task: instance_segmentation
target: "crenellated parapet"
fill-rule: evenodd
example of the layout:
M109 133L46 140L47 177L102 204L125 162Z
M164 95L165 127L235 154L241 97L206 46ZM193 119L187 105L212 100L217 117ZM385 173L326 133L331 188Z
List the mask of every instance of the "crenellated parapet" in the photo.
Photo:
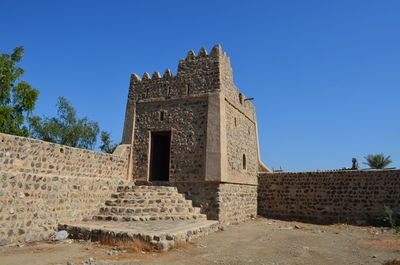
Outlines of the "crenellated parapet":
M226 56L222 51L222 46L218 44L214 46L209 55L205 48L200 48L197 56L194 51L190 50L187 54L186 58L179 61L178 70L177 75L192 76L196 75L200 75L205 77L209 77L214 75L219 77L220 71L220 64Z
M141 78L136 74L132 74L130 81L129 99L135 102L142 100L165 100L169 99L196 96L218 91L222 92L228 102L251 119L255 120L255 112L253 104L238 90L234 83L230 59L222 49L221 45L217 44L212 49L209 54L205 48L200 48L197 54L192 50L189 50L185 58L180 60L178 65L177 74L173 75L170 69L166 69L162 76L158 71L151 74L145 72Z
M177 76L172 75L172 73L168 68L162 76L159 72L155 72L150 76L147 72L143 74L142 78L139 78L136 74L132 74L131 78L129 94L129 98L134 100L134 101L151 99L158 98L167 98L173 96L182 96L187 94L186 88L189 82Z
M220 44L214 46L209 55L205 48L201 48L197 55L191 49L187 54L186 58L179 61L177 74L173 75L170 69L167 69L162 76L159 72L154 72L151 76L146 71L141 78L136 74L131 74L130 85L129 98L135 101L155 98L172 97L202 94L215 91L220 89L220 63L227 54L223 54Z

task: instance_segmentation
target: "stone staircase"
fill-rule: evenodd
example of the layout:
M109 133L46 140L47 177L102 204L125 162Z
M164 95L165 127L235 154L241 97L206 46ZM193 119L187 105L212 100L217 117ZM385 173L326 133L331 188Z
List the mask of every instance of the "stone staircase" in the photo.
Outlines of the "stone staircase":
M93 216L91 220L70 224L59 224L59 230L67 230L70 234L72 238L99 241L101 237L107 236L116 239L121 238L125 240L130 237L132 240L139 239L148 242L157 249L166 250L170 248L178 242L183 243L217 230L219 225L218 221L207 220L206 215L200 213L200 208L192 206L192 200L186 200L184 196L178 192L177 187L161 186L119 186L116 193L112 194L110 199L105 202L105 205L100 208L98 214Z
M158 186L119 186L116 194L112 194L113 199L105 202L105 206L100 208L99 214L93 217L94 220L119 221L156 221L169 220L173 221L186 220L207 220L206 215L200 213L200 208L192 206L192 201L185 199L183 195L178 192L176 187Z

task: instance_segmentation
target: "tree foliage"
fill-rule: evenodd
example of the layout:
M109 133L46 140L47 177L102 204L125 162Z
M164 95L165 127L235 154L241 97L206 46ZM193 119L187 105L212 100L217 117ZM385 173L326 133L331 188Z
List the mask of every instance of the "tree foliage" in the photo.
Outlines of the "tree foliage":
M22 81L18 82L25 71L16 65L23 59L24 47L16 47L12 54L2 53L0 57L0 132L22 136L28 136L28 129L25 124L26 118L32 111L35 107L35 103L39 95L39 91L33 88L26 82Z
M392 161L390 160L390 156L385 157L384 154L378 154L374 155L370 154L364 157L365 158L367 162L363 162L371 168L376 169L382 169L387 167Z
M102 131L101 134L101 139L102 145L100 146L100 150L104 151L102 152L111 153L109 154L113 153L116 148L117 148L118 144L112 143L110 137L110 133L106 132L107 131Z
M42 117L34 116L29 118L31 136L42 140L79 148L93 149L99 132L99 126L97 122L91 121L86 117L80 119L76 117L76 111L64 97L59 97L57 104L58 112L57 110L58 117Z

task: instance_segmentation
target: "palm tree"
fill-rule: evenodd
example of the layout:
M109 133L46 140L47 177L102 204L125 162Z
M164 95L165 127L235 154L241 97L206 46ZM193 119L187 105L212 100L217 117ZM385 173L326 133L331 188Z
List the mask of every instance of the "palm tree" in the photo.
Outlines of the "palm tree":
M385 157L383 154L379 154L373 155L370 154L364 157L365 158L367 162L363 162L363 164L365 164L374 169L382 169L387 167L392 161L390 160L390 156Z

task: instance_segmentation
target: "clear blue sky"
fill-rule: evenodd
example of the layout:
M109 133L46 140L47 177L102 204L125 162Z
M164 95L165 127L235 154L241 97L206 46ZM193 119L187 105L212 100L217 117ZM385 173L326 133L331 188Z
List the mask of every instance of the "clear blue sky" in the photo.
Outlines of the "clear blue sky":
M190 48L197 52L202 45L208 50L218 42L231 58L236 85L249 97L255 97L262 159L268 166L293 171L333 169L351 166L351 157L359 158L360 164L368 153L383 153L391 156L395 167L400 166L400 0L290 1L99 1L17 1L1 0L1 15L0 52L11 52L15 46L24 45L26 53L21 66L27 70L23 79L41 92L34 114L54 115L57 96L65 96L77 110L78 114L99 122L102 129L110 131L114 140L119 141L121 137L130 73L162 72L168 67L176 74L178 60L185 57Z

